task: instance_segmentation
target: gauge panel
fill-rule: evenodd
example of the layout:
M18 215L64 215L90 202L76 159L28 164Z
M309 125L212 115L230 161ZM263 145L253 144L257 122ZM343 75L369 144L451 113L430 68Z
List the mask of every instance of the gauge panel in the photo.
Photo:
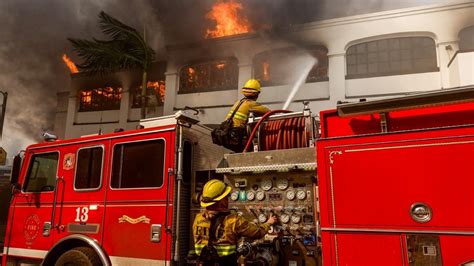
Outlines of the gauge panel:
M303 190L298 190L297 192L297 196L298 200L304 200L306 197L306 192Z
M247 194L247 200L252 201L255 199L255 192L251 191L248 191Z
M279 218L281 222L285 224L289 222L290 220L290 216L288 214L284 213L282 214L281 214Z
M264 191L268 191L269 190L273 187L273 183L271 179L272 178L264 178L261 182L260 186Z
M295 191L293 190L288 190L286 194L286 198L291 201L293 201L295 199L296 195Z
M289 185L289 180L286 178L279 178L276 185L278 189L283 190L287 189Z
M265 199L265 192L263 191L257 191L256 196L257 200L262 201Z
M301 234L317 234L316 223L318 217L316 204L312 192L315 188L314 179L308 172L302 171L290 171L267 174L252 174L226 175L230 184L235 184L234 179L247 179L247 185L245 189L241 188L233 188L237 195L230 194L232 200L229 201L229 208L237 211L248 220L257 223L265 223L271 215L277 216L276 231L267 233L275 237L291 235L295 237L301 237ZM241 191L247 196L243 199L239 198Z
M230 196L231 200L236 201L239 199L239 192L237 191L233 191L235 192L232 192Z
M301 219L301 216L297 215L292 215L291 218L291 222L295 224L296 224L300 223Z

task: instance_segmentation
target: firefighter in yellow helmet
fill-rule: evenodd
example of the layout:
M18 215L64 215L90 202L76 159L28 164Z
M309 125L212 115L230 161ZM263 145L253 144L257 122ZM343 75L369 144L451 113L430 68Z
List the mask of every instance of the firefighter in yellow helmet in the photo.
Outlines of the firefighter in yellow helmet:
M262 238L267 233L271 226L277 219L274 215L270 215L266 223L258 225L248 221L244 218L236 213L228 211L228 196L232 188L222 181L216 179L212 179L205 184L201 200L201 206L207 209L196 215L193 225L194 246L196 255L199 256L199 264L204 266L211 265L223 265L227 266L236 265L238 257L236 251L236 246L239 238L244 237L255 239Z
M241 90L242 95L243 94L244 98L236 102L227 114L226 119L230 118L234 112L234 111L238 106L238 108L233 117L233 128L238 140L235 142L239 143L232 149L236 152L241 152L243 149L247 141L247 135L246 126L248 118L250 112L253 112L255 116L260 116L270 111L270 109L258 103L257 99L261 91L261 86L259 81L255 79L249 79L245 84Z

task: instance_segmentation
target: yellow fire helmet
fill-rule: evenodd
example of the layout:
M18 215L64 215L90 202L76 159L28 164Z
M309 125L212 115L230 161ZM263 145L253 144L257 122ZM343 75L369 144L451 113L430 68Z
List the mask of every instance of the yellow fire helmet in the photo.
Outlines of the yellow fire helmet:
M205 184L203 189L203 193L201 199L201 206L203 207L207 207L212 205L224 198L231 192L231 186L230 186L226 184L222 181L217 179L212 179Z
M260 93L261 89L261 86L259 81L255 79L251 79L247 81L242 89L242 91L247 91L252 92L256 93L254 92Z

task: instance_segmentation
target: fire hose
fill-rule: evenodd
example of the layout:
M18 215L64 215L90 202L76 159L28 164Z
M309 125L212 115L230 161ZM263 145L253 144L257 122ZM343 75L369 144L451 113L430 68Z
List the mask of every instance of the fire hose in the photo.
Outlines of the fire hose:
M272 121L267 122L262 131L261 142L261 150L265 150L286 149L308 147L308 137L306 133L305 126L305 117L293 117L295 118L290 118Z
M278 120L268 121L262 128L262 135L260 138L261 150L267 150L284 149L308 147L308 137L305 128L305 117L295 117ZM271 115L277 113L288 113L291 111L285 110L275 110L265 113L254 127L250 135L243 152L246 152L249 148L252 141L263 122Z

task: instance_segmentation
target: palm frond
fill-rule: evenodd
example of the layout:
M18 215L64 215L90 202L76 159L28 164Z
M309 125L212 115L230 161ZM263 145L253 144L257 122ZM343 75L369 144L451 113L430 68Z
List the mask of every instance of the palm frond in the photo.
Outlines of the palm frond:
M143 61L141 57L128 53L128 47L119 41L104 41L94 40L71 39L67 39L72 43L74 51L84 60L83 63L78 65L78 67L81 71L92 75L97 74L107 74L124 69L137 68L144 69Z
M103 11L101 11L99 15L99 25L103 33L111 37L112 39L117 40L135 39L139 41L144 43L143 37L139 34L137 30L129 26L124 24L118 20L112 17Z
M109 36L114 40L119 41L119 40L130 44L134 47L138 49L142 49L143 55L146 62L148 65L154 58L154 53L152 49L147 45L144 39L137 30L127 25L112 17L105 12L101 11L99 15L99 24L101 29L103 33Z
M93 38L91 40L68 38L72 45L74 50L83 60L82 64L77 65L82 72L92 74L102 74L111 73L119 70L131 68L141 68L144 72L148 69L155 56L153 49L147 45L145 41L138 31L114 18L102 11L99 15L99 25L103 33L109 36L111 40L101 40Z

